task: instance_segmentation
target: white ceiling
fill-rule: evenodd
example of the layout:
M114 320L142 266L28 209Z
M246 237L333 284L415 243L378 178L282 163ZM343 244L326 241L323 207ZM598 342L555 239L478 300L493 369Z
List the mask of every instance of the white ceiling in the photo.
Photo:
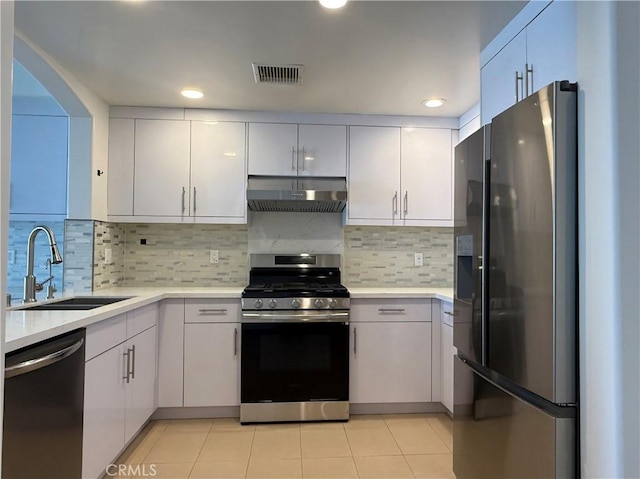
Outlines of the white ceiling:
M15 9L15 27L109 104L277 111L413 115L459 116L479 100L479 52L524 5L526 1L352 1L343 9L336 11L325 10L315 1L237 1L69 1L17 1ZM305 68L303 86L255 85L252 73L251 62L272 62L278 64L303 64ZM178 91L185 86L197 87L205 91L205 98L196 101L183 99ZM445 106L438 109L427 109L419 104L421 100L431 96L447 98Z

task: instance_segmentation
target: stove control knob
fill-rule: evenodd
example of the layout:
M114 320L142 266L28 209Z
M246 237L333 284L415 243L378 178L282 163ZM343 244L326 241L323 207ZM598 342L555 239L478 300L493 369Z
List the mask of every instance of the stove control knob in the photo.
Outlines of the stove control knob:
M323 299L316 299L314 302L314 306L319 309L324 307L325 305L325 300Z
M299 299L293 299L291 303L292 308L296 309L300 308L300 306L301 304Z
M262 308L263 304L263 300L261 299L256 299L254 303L255 308L258 309Z
M331 299L329 303L329 307L332 308L336 308L338 304L336 300L335 299Z
M277 301L275 299L271 299L269 302L269 306L272 310L273 309L277 307Z

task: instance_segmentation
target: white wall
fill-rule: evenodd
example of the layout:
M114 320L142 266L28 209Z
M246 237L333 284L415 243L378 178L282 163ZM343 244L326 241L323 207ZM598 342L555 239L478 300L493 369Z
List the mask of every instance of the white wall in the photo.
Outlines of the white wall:
M107 157L109 106L55 61L21 34L16 31L15 56L53 95L70 117L69 162L68 217L75 219L88 219L107 220L107 174L97 175L97 170L107 172Z
M480 103L478 103L473 106L459 118L459 134L458 143L459 143L479 129L481 126L480 107Z
M635 2L578 2L579 150L580 295L581 439L581 469L583 478L640 478L638 458L640 430L639 424L640 398L638 391L640 363L638 318L640 289L639 275L640 230L639 170L640 150L638 139L640 128L639 110L640 58L638 54L640 19L639 3Z
M12 77L13 55L13 32L14 8L13 1L0 1L0 8L0 371L4 371L5 294L6 288L7 248L9 199L11 139ZM2 417L4 392L4 381L0 379L0 431L2 431ZM2 448L2 441L0 436L0 451Z

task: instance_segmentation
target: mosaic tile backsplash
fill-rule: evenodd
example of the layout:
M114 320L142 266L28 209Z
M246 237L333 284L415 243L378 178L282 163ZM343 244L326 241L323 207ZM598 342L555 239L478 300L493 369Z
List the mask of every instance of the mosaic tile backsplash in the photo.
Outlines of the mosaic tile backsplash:
M115 267L110 271L104 273L103 280L94 282L96 289L106 286L113 286L113 280L123 286L245 286L248 279L248 256L247 252L248 236L246 225L191 225L169 224L120 224L111 226L110 236L112 241L117 237L118 244L122 240L124 264L121 275ZM209 252L213 249L219 250L219 264L211 264ZM115 252L120 246L115 247L111 245L114 263L117 256ZM96 272L100 268L95 264ZM112 280L106 280L109 276Z
M92 267L93 261L94 227L94 222L91 220L65 220L65 252L65 256L63 264L65 273L64 280L64 292L69 293L83 293L92 291L93 275L93 271Z
M27 245L28 237L33 228L43 224L49 226L54 232L59 249L64 259L66 259L66 252L64 246L64 221L49 221L44 219L37 221L10 220L9 225L8 247L9 255L9 262L7 270L7 293L11 294L13 304L19 304L23 298L24 279L27 267ZM39 283L48 277L48 268L45 261L51 256L51 250L48 245L47 236L41 232L36 238L34 264L34 273ZM54 282L58 289L62 290L63 272L64 263L60 265L53 265L52 272L55 278ZM44 291L36 293L36 298L40 300L46 298L46 285Z
M453 228L395 227L363 226L347 226L344 230L344 260L343 281L347 286L392 287L453 287ZM423 253L424 265L420 267L414 266L414 253Z
M248 279L248 254L258 252L290 252L294 250L343 254L343 281L347 286L392 287L451 287L453 280L453 228L343 226L334 219L304 217L310 224L288 218L263 215L251 218L250 225L121 224L97 222L67 222L67 245L74 244L65 285L68 290L81 291L87 290L87 278L92 278L93 290L117 286L244 286ZM414 255L417 251L424 254L424 267L414 267ZM212 248L219 250L219 264L210 264L209 252ZM75 268L75 261L83 258L85 268ZM106 263L105 252L111 250L111 260ZM93 236L93 245L89 245L87 235Z

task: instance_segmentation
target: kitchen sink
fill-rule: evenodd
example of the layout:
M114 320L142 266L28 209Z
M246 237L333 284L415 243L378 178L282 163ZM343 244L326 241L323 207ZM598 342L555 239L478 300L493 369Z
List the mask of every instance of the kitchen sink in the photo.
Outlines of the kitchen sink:
M23 310L27 309L32 310L89 310L129 299L132 297L117 297L111 296L109 297L77 297L49 303L41 304L36 304L32 306L21 307L15 309Z

